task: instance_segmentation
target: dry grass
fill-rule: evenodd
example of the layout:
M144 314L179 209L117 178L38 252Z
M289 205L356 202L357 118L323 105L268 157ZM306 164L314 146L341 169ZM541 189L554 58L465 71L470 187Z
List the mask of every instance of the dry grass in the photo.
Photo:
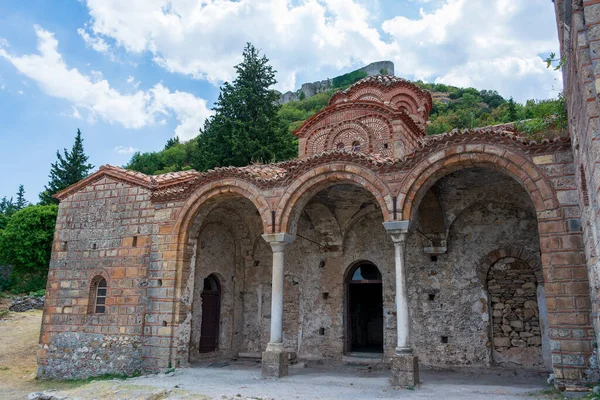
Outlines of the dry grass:
M88 380L72 381L42 381L35 379L37 350L42 316L42 311L37 310L21 313L6 312L10 303L10 299L0 298L0 400L18 400L26 399L29 393L43 390L56 389L71 397L103 399L118 399L122 398L133 399L160 399L172 396L179 398L193 399L198 398L206 399L206 397L192 395L180 390L162 390L151 387L129 384L125 381L92 381Z

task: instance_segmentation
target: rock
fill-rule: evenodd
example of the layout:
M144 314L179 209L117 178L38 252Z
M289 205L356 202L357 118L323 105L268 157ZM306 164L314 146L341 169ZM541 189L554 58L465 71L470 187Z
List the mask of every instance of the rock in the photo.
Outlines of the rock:
M494 346L499 347L510 347L511 345L511 339L508 337L494 337Z
M512 331L512 327L509 325L502 325L502 331L506 334L507 334Z
M541 337L537 336L535 336L527 339L527 344L529 345L536 346L540 346L541 344Z
M537 303L536 301L528 300L529 301L525 301L524 306L527 309L536 309L537 307Z
M523 313L524 318L526 319L530 319L534 317L535 315L535 313L534 309L525 309Z
M52 391L46 391L44 392L34 392L29 394L27 398L29 399L27 400L63 400L67 399L67 396L60 395L56 394L53 394Z
M512 346L517 347L526 347L527 345L527 343L525 341L516 339L512 339L511 342Z
M505 305L502 303L498 303L494 304L494 309L504 309Z
M43 309L45 300L45 297L25 296L13 299L9 310L15 312L23 312L32 310L37 309Z
M523 322L519 320L512 320L514 321L510 321L510 325L514 328L521 330L523 327Z
M521 332L520 335L521 338L526 338L533 337L533 334L532 334L528 332Z

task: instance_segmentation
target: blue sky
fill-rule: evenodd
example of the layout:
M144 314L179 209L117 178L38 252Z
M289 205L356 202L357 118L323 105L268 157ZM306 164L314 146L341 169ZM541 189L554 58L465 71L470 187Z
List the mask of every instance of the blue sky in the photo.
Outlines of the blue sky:
M78 127L83 132L85 149L96 168L103 164L124 165L134 152L159 150L168 139L176 135L184 139L192 138L209 114L222 82L233 78L233 66L239 61L244 43L250 41L265 52L278 72L279 91L297 89L301 83L332 77L378 60L393 60L397 75L406 78L496 90L506 97L514 96L518 100L555 97L562 88L560 73L545 68L541 57L558 49L553 4L550 0L134 0L0 0L0 171L0 196L13 196L19 185L24 183L28 200L34 202L48 179L49 168L57 149L70 148Z

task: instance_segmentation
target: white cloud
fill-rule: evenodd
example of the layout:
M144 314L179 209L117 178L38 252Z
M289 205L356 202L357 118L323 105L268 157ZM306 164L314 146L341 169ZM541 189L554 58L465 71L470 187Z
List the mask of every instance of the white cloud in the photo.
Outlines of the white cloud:
M76 119L82 119L82 117L77 107L73 106L71 106L71 112L67 113L68 112L61 112L60 115L63 116Z
M150 52L157 64L169 71L215 82L234 78L233 66L241 61L241 51L246 42L252 42L268 56L279 73L280 89L294 89L296 71L300 68L317 70L324 66L345 67L381 59L389 45L381 41L377 29L366 22L369 14L366 8L351 0L305 0L294 6L288 0L241 0L237 1L215 0L144 0L134 1L106 0L88 0L87 4L92 19L88 28L95 36L109 38L127 51L135 53Z
M93 122L100 118L110 123L118 123L127 128L138 129L155 124L157 116L175 117L178 123L174 133L185 140L197 135L201 123L212 113L207 107L206 101L191 94L177 91L173 92L159 83L147 91L138 90L129 94L122 93L111 87L107 80L96 74L94 78L85 75L76 68L69 69L58 50L58 42L52 33L36 26L35 30L38 38L38 54L32 54L17 56L8 53L5 46L0 45L0 56L10 62L18 71L36 82L42 90L49 95L69 101L78 109L88 111L87 121Z
M127 155L135 153L135 152L139 150L135 148L130 146L118 146L113 149L113 150L119 154Z
M440 7L429 13L421 10L420 19L412 20L399 16L384 22L382 27L393 39L397 75L414 74L415 78L460 86L472 86L482 89L495 89L506 96L513 96L521 101L533 97L555 96L562 87L561 73L546 68L538 54L555 50L558 44L554 22L554 12L551 4L542 0L529 0L525 3L506 0L446 0Z
M17 93L20 95L24 95L24 92L22 90L18 90Z
M117 59L110 47L106 41L100 37L92 36L82 28L79 28L77 31L84 41L87 47L90 47L96 51L103 54L107 55L111 61L117 61Z
M546 97L552 85L560 87L560 74L546 69L537 54L557 50L558 44L552 3L546 0L413 0L427 6L428 12L422 10L417 18L411 19L401 16L391 16L377 26L372 14L377 7L369 7L372 2L361 0L306 0L295 2L283 0L86 0L91 20L86 28L93 37L109 39L117 46L131 53L150 53L157 64L169 71L216 83L234 78L233 66L239 62L241 50L246 42L252 42L268 56L277 70L280 90L295 89L297 73L313 76L315 80L326 78L318 71L358 66L374 61L388 59L395 62L397 76L456 84L472 85L482 89L503 89L502 94L524 100L527 96Z
M131 85L136 89L139 87L140 83L139 81L135 81L135 78L133 76L129 76L127 79L127 83Z

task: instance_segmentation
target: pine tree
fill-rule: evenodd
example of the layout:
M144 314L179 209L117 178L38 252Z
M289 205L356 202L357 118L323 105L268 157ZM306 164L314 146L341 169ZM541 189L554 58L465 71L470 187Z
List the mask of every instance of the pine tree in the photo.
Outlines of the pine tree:
M28 203L24 196L25 194L24 185L20 184L19 187L17 194L17 198L15 204L16 210L20 210L24 208L28 205Z
M88 176L90 171L95 167L87 163L88 157L85 153L83 147L83 141L80 130L78 129L74 144L70 152L63 148L64 156L57 150L57 161L51 164L51 170L49 176L50 180L44 191L39 195L40 199L40 204L44 205L53 204L57 204L58 200L54 199L52 195L65 188L75 183Z
M238 77L231 83L225 82L214 108L215 114L207 120L197 139L198 147L192 160L193 168L204 170L220 166L244 166L254 161L269 162L288 158L294 155L296 149L293 137L281 123L278 114L279 107L278 103L279 95L269 87L276 83L275 72L265 56L260 56L259 51L249 42L243 50L243 61L235 67Z

